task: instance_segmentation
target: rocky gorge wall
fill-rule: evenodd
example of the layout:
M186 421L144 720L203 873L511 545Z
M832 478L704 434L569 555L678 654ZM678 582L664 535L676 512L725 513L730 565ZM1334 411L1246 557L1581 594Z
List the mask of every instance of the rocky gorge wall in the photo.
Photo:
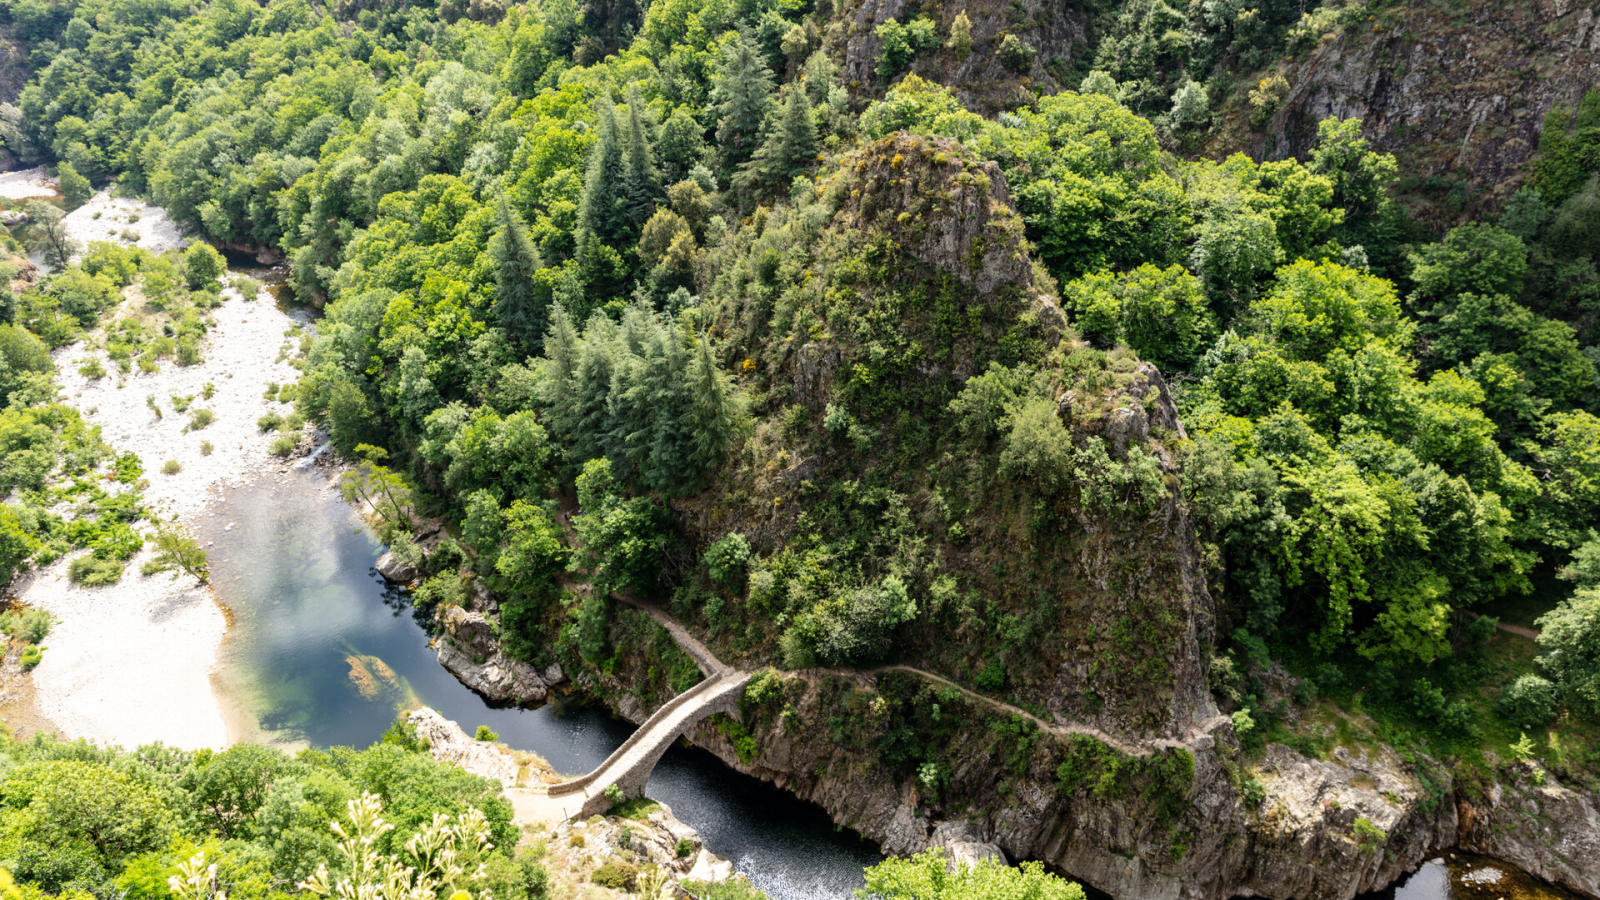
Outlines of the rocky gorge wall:
M1519 4L1474 3L1422 3L1391 6L1372 16L1360 7L1307 51L1289 52L1278 68L1292 86L1285 102L1259 134L1248 136L1239 129L1219 128L1211 143L1217 153L1240 145L1265 158L1304 157L1315 140L1318 121L1329 116L1363 119L1363 133L1381 150L1395 154L1403 174L1421 180L1437 176L1459 180L1468 189L1454 200L1458 217L1467 203L1501 203L1521 182L1538 147L1546 114L1558 106L1571 110L1600 79L1600 22L1590 4L1568 0L1540 0ZM1238 117L1246 114L1240 91Z
M1586 896L1600 896L1600 798L1520 762L1499 763L1487 785L1471 772L1466 779L1426 755L1406 756L1386 746L1335 746L1325 759L1309 758L1281 744L1269 744L1258 758L1245 757L1225 717L1180 739L1134 744L1088 728L1042 725L992 701L962 695L934 681L894 670L847 672L814 669L780 675L746 700L736 717L713 717L688 736L734 770L770 783L824 809L835 823L877 841L886 853L907 854L936 846L963 860L1002 853L1008 860L1035 859L1119 898L1262 897L1342 900L1389 885L1449 848L1491 856ZM480 592L472 609L447 612L439 656L461 680L496 701L515 702L530 680L595 697L631 722L640 723L675 694L661 674L667 663L641 639L619 652L608 674L586 666L571 675L502 659L487 626L490 598ZM918 703L939 702L950 727L936 736L953 750L951 771L933 788L894 763L893 745ZM641 611L620 613L624 630L654 628ZM1063 766L1087 768L1089 780L1063 778Z

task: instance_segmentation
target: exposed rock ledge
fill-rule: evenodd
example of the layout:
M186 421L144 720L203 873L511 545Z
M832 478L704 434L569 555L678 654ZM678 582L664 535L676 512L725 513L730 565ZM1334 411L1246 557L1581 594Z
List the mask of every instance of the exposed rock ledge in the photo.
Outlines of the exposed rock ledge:
M565 681L566 677L559 664L540 670L530 664L509 658L501 651L490 622L483 614L456 607L442 609L439 616L446 633L436 641L438 661L464 684L492 701L516 704L542 702L552 687Z
M555 823L547 845L561 864L555 867L557 874L589 872L620 852L618 838L624 829L630 832L626 856L631 863L646 862L667 868L679 878L698 881L722 881L734 876L733 865L706 849L697 830L677 819L666 804L660 804L643 819L626 819L596 816L584 821ZM426 706L408 713L407 719L437 761L455 763L467 772L499 781L512 794L526 774L522 760L503 746L469 737L459 725ZM551 778L557 777L539 759L541 773ZM573 843L571 836L582 835L584 840Z

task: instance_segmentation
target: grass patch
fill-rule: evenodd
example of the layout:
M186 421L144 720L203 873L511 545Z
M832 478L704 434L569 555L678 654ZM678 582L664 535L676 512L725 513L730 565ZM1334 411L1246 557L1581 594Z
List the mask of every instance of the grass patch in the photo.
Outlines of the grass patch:
M642 796L627 800L613 807L607 815L638 821L646 820L651 813L661 808L660 804L653 800Z

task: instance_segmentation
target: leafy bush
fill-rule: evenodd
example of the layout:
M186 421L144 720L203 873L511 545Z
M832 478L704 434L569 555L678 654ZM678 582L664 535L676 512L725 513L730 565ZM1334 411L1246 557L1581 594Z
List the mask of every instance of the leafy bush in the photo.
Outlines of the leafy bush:
M689 838L680 838L676 845L675 854L677 858L688 858L693 852L693 844Z
M605 864L595 870L590 880L597 885L621 891L630 891L634 888L637 877L637 869L631 865L618 861L612 861Z
M36 667L42 660L42 656L43 648L37 645L28 645L23 650L19 657L19 663L24 671L30 671Z
M1513 725L1525 730L1533 730L1549 724L1555 717L1557 705L1556 688L1552 682L1532 673L1522 675L1502 690L1497 706L1500 715Z
M711 577L728 588L736 588L742 582L746 565L751 555L750 546L742 534L730 533L712 544L705 553L703 560Z
M0 620L0 630L6 634L30 644L37 644L42 642L48 634L55 619L48 611L41 609L26 609L5 614Z
M202 441L200 445L200 451L203 456L208 456L212 454L214 450L214 446L208 441Z
M178 473L182 470L182 463L174 459L170 459L163 463L161 469L162 473L168 475L174 475Z
M918 52L935 47L938 43L934 21L924 16L919 16L904 26L893 18L877 26L875 33L882 43L875 65L875 72L886 81L891 80L903 71Z
M91 554L78 557L69 564L68 571L69 580L73 583L88 587L103 586L118 583L125 567L121 561L110 559L100 559Z
M272 455L280 457L287 457L295 450L298 445L298 440L292 437L284 436L274 440L270 447L269 451Z
M476 730L475 739L482 742L497 742L500 736L486 725L479 725Z
M188 428L190 430L199 430L207 427L216 419L213 410L203 409L196 409L191 413Z
M951 873L942 851L933 848L910 858L891 858L865 871L866 885L860 895L890 900L970 900L974 898L1025 897L1035 900L1083 900L1084 892L1080 886L1045 871L1042 862L1027 861L1014 868L988 858L973 866L963 865ZM720 900L736 900L734 895Z
M262 433L278 430L282 425L284 421L283 417L279 414L275 412L269 412L258 419L257 426Z

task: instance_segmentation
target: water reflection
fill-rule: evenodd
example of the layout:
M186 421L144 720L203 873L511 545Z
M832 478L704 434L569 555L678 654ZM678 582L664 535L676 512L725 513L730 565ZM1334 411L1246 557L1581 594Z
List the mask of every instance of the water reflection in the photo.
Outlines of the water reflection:
M486 724L508 745L540 753L560 772L583 772L598 764L633 731L633 726L575 698L558 698L536 710L492 707L439 666L405 594L385 584L372 567L382 549L338 495L332 480L315 469L297 469L284 476L283 484L263 483L233 491L196 528L203 541L215 541L210 557L217 591L237 620L224 654L222 679L237 708L234 717L238 737L294 745L367 745L378 739L400 709L426 703L471 731ZM698 830L711 850L729 859L775 900L848 897L862 882L861 869L882 859L872 846L852 833L835 829L822 810L729 769L705 751L678 745L667 752L645 790Z
M1424 864L1414 873L1387 890L1363 895L1358 900L1518 900L1578 900L1578 895L1541 883L1519 870L1498 861L1468 854L1450 853Z

